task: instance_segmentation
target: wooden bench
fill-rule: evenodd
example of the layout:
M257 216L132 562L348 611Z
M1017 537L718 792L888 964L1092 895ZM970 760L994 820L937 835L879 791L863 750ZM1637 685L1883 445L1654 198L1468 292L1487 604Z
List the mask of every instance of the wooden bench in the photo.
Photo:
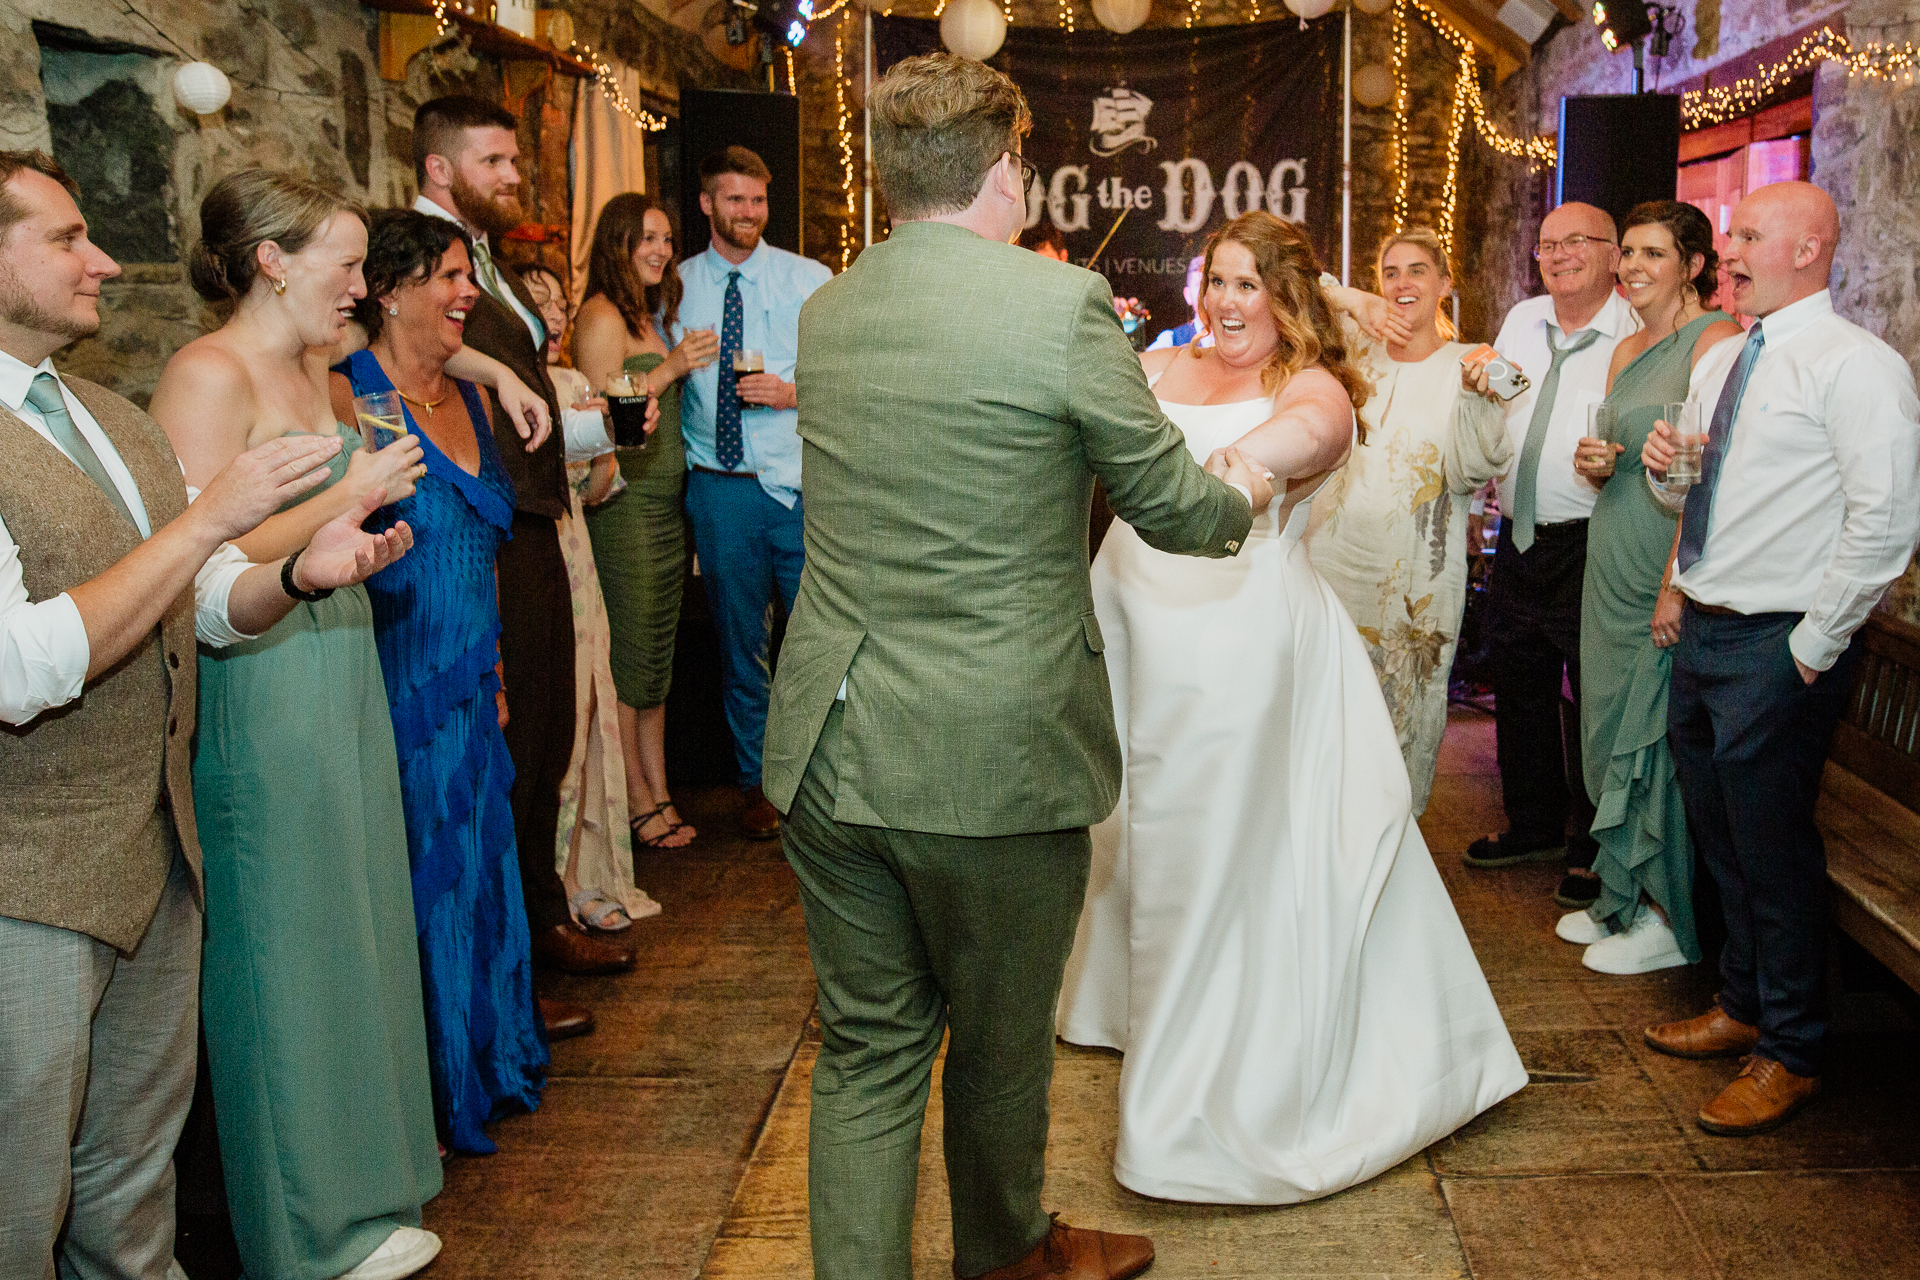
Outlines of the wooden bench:
M1908 986L1920 993L1920 627L1876 612L1859 633L1865 647L1848 704L1831 746L1815 817L1825 837L1833 922Z

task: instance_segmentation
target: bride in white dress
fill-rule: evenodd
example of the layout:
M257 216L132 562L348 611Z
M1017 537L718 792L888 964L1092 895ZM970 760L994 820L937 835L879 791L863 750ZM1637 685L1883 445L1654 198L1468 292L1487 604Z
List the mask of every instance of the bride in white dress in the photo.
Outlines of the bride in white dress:
M1203 299L1216 346L1149 353L1147 370L1164 407L1198 459L1231 444L1289 481L1234 559L1202 561L1155 552L1122 522L1113 523L1091 572L1126 768L1117 811L1093 831L1094 867L1057 1017L1063 1039L1123 1050L1116 1178L1131 1190L1165 1199L1275 1205L1329 1195L1388 1169L1524 1086L1527 1077L1411 812L1410 785L1374 669L1353 624L1300 545L1314 491L1352 445L1354 393L1367 397L1318 286L1311 250L1296 228L1264 212L1232 220L1210 241Z

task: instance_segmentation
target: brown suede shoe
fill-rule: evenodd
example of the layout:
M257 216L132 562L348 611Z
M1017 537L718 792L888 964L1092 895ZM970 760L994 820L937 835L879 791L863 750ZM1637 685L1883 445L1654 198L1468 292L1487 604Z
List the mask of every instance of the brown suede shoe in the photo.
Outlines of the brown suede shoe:
M1698 1113L1698 1124L1704 1131L1725 1136L1746 1136L1768 1132L1786 1122L1820 1091L1820 1078L1797 1076L1775 1060L1754 1056L1748 1058L1740 1074Z
M547 1038L551 1042L589 1034L594 1030L595 1024L593 1014L586 1008L538 996L537 1004Z
M596 939L572 924L561 924L536 933L531 938L531 954L536 963L574 974L600 974L618 972L632 968L636 961L636 953L630 944Z
M744 833L752 839L770 839L778 836L780 829L780 815L767 799L761 786L757 785L743 790L743 808L741 820Z
M1737 1022L1716 1005L1712 1010L1695 1018L1649 1027L1644 1032L1645 1042L1655 1050L1671 1056L1692 1059L1741 1056L1752 1052L1758 1042L1759 1034L1757 1027Z
M1155 1259L1152 1243L1147 1237L1071 1228L1060 1222L1055 1214L1048 1234L1026 1257L984 1274L974 1280L1034 1280L1039 1277L1066 1277L1070 1280L1125 1280L1145 1272ZM953 1274L960 1276L956 1262Z

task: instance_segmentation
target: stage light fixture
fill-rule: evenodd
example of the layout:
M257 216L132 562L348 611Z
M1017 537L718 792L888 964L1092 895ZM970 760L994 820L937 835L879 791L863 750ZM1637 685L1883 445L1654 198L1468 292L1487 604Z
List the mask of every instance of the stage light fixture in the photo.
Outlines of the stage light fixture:
M798 47L806 38L813 13L812 0L760 0L753 18L754 24L770 39L778 40L790 48Z
M740 46L746 44L750 37L749 21L757 11L758 6L745 0L734 0L729 9L729 14L725 29L725 39L730 46Z
M1600 29L1602 42L1610 52L1619 52L1653 31L1653 25L1648 14L1649 6L1642 0L1595 0L1590 9L1593 22Z

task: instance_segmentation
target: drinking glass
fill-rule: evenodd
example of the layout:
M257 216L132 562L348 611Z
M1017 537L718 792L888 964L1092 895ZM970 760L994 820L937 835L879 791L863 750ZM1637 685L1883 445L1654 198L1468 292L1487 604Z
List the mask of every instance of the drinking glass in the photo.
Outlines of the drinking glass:
M381 391L353 397L353 401L358 427L363 438L362 448L370 452L379 450L407 433L404 409L399 394L394 391Z
M1616 456L1610 448L1615 444L1615 416L1614 406L1603 402L1597 402L1588 406L1586 436L1603 442L1609 446L1605 470L1599 474L1609 476L1613 475Z
M764 372L764 354L761 350L743 348L736 351L733 358L733 367L737 379L742 376ZM765 407L746 401L743 397L740 402L742 411Z
M610 435L614 444L621 448L644 448L647 440L645 421L649 397L643 382L637 388L630 377L623 373L616 373L607 379L605 391L609 406Z
M1702 475L1702 456L1707 437L1700 429L1699 405L1694 402L1664 404L1663 417L1673 429L1677 438L1675 456L1667 471L1667 484L1677 486L1689 486L1699 481Z

